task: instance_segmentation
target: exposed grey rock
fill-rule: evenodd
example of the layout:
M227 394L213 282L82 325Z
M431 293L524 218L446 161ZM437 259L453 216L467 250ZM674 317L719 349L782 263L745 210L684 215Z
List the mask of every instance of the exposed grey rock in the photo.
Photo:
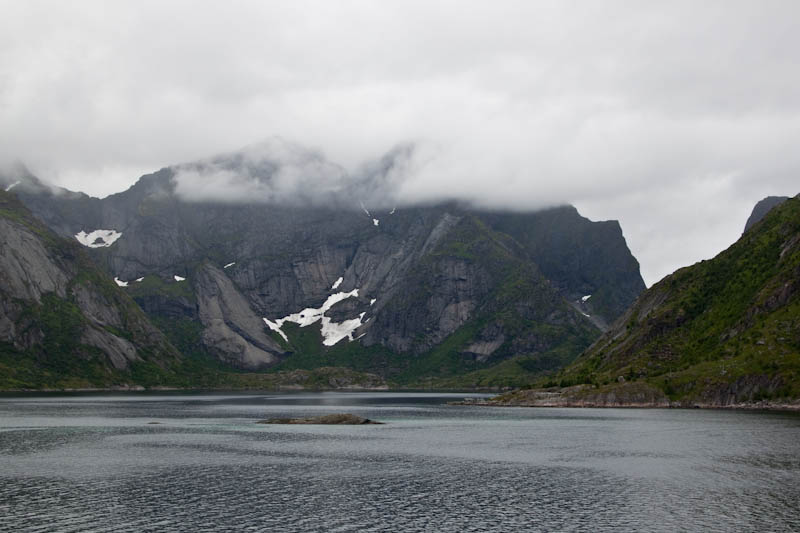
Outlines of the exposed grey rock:
M42 294L52 292L64 297L68 278L67 274L54 262L42 243L41 238L28 228L11 220L0 218L0 283L10 298L40 301Z
M786 384L780 376L756 375L743 376L731 383L718 383L708 386L697 401L705 405L720 406L734 405L749 401L758 395L772 394Z
M11 313L7 307L0 312L0 339L7 342L12 342L16 336L16 326L14 320L12 320L11 316L15 316L19 313Z
M781 204L785 201L789 199L789 197L781 196L768 196L757 203L754 207L745 225L744 232L748 231L751 227L761 220L771 209Z
M205 328L203 335L204 341L226 361L236 366L253 369L275 363L285 352L276 342L265 333L263 320L256 314L223 271L210 263L206 263L197 270L195 282L199 318Z
M107 331L88 326L84 332L81 341L85 344L98 348L109 358L114 368L121 370L127 368L129 363L134 361L141 360L138 356L135 346L130 342Z
M436 246L452 228L456 226L461 219L461 217L455 216L449 213L445 213L427 237L420 253L423 255L436 247Z
M122 325L121 310L106 298L99 292L86 285L78 285L73 288L72 293L76 303L88 319L102 326L111 326L118 327Z
M484 361L490 356L504 343L506 339L505 335L501 334L497 338L490 340L483 340L475 342L468 346L465 352L475 355L477 360Z

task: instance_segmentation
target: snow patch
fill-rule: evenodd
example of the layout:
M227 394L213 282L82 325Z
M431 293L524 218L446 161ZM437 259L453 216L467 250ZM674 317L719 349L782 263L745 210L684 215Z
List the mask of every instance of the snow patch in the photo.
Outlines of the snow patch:
M222 268L226 269L235 265L237 263L235 262L231 262L227 264Z
M284 341L288 342L288 339L284 332L281 329L279 325L274 322L273 322L266 318L263 318L264 321L270 329L277 332L284 340Z
M74 236L79 242L85 246L92 248L109 247L121 237L123 233L112 230L99 229L88 233L81 231Z
M581 301L585 303L592 295L590 294L591 295L586 295L581 298Z
M389 214L392 215L396 212L396 207L393 207L393 208L390 212Z
M353 342L353 333L357 328L361 326L361 318L346 320L340 323L333 323L329 317L322 317L322 326L323 344L326 346L333 346L346 337Z
M186 278L185 277L177 276L179 275L174 275L174 280L177 282L185 281Z
M120 287L126 287L128 286L128 282L118 279L118 277L114 277L114 280L116 284Z
M330 295L320 308L307 308L297 313L292 314L275 321L280 328L284 322L292 322L297 324L301 327L305 327L314 323L322 319L324 314L335 304L345 299L358 296L358 288L348 293L341 292Z
M22 182L18 180L13 183L9 185L5 188L5 191L8 192L12 190L13 188L21 183Z
M140 277L135 280L137 282L142 282L144 279L144 277Z
M324 316L327 311L337 303L348 298L358 296L359 288L349 292L340 292L330 295L325 301L320 308L307 308L301 311L273 321L263 318L268 327L277 332L288 342L288 339L281 329L284 323L289 322L297 324L301 327L305 327L320 321L322 326L323 344L327 346L332 346L346 337L353 341L353 332L362 325L362 320L365 313L361 313L358 318L336 323L331 321L330 317Z
M580 313L583 314L585 317L590 318L590 315L582 312Z
M369 305L371 306L378 300L374 298L370 300L370 304Z
M339 277L334 283L331 288L331 290L335 290L336 289L340 286L343 281L343 277Z
M362 209L366 214L367 216L371 218L374 226L378 226L379 224L379 219L373 218L371 214L367 208L365 206L362 201L360 204Z

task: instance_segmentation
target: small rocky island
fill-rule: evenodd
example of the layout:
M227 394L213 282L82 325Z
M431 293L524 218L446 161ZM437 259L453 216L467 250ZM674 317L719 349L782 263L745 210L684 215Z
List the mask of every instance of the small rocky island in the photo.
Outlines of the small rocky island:
M384 424L379 422L351 414L330 414L308 418L272 418L258 421L259 424L302 424L349 425Z

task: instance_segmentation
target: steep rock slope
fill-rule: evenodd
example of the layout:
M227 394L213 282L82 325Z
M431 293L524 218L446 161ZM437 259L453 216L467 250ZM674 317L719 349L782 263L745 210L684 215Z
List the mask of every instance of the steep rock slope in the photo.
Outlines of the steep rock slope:
M175 167L142 177L130 190L100 200L78 193L51 190L32 180L14 189L37 216L63 236L83 240L95 261L116 278L175 343L214 355L229 364L243 368L312 368L326 364L351 366L393 376L449 375L486 368L513 357L525 363L513 372L535 372L569 362L645 288L617 223L593 223L569 207L525 214L483 212L452 203L421 207L385 208L359 205L357 198L324 204L231 203L188 201L176 192Z
M568 385L592 382L608 393L620 388L619 383L639 382L679 403L721 406L764 399L800 399L800 198L794 197L773 208L732 246L711 260L678 270L642 294L628 311L570 367L557 377L553 384Z
M783 196L769 196L759 201L754 207L745 225L744 231L746 232L758 222L772 209L790 198Z
M573 206L565 206L527 214L495 213L484 215L492 227L511 236L529 251L531 257L546 276L568 301L578 304L579 308L592 316L597 326L603 329L626 310L634 297L646 289L639 272L639 265L628 249L618 221L592 222L580 215Z
M134 301L96 266L77 242L58 237L36 220L11 192L0 191L0 371L0 388L77 387L123 385L145 381L148 373L161 373L178 362L180 355L159 330L151 325Z

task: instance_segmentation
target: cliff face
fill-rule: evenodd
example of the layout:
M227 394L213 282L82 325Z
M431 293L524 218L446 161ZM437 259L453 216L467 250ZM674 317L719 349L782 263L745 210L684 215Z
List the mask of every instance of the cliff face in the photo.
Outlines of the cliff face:
M152 368L165 369L179 359L180 355L159 330L151 325L134 301L97 268L77 241L59 238L32 216L13 194L0 191L0 370L0 388L73 387L123 385L138 382L137 374Z
M175 342L193 346L241 369L313 367L329 363L382 372L387 375L447 375L487 367L512 357L533 359L537 371L569 362L644 289L635 259L631 256L616 222L591 223L570 206L526 214L482 212L455 204L387 209L361 205L337 206L188 202L176 193L175 169L168 168L142 178L128 191L100 200L77 193L54 194L42 187L20 185L15 191L36 216L64 237L82 239L93 259L111 275L128 284L125 289ZM188 322L201 327L185 339Z
M614 383L642 382L656 387L678 404L728 405L764 399L800 398L800 197L787 200L771 210L733 245L713 259L682 269L667 277L642 294L628 311L570 367L554 380L562 384L589 383L612 388Z
M566 206L532 213L522 214L505 213L484 215L495 229L509 235L522 244L543 273L568 301L580 304L584 311L591 316L598 327L603 330L629 307L635 297L646 289L639 272L639 265L628 249L619 223L615 221L591 222L580 215L574 207Z
M773 196L769 196L759 201L754 207L745 225L744 231L746 232L764 217L770 210L788 200L788 197L780 196L779 197Z

